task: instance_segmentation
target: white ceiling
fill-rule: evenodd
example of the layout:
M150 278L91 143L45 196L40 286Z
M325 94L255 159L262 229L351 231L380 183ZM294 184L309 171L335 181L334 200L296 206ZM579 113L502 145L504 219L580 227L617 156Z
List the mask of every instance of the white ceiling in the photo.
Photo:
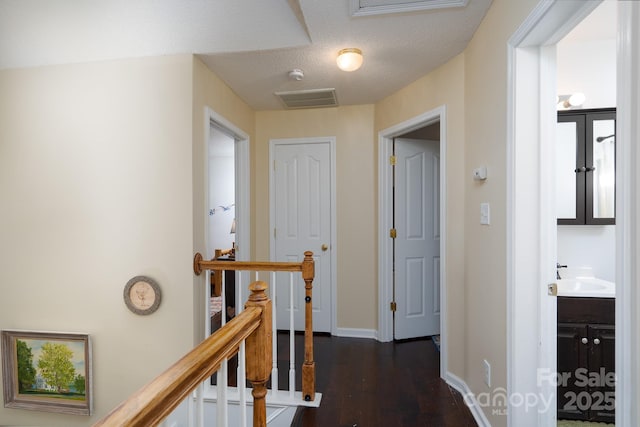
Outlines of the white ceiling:
M421 77L463 51L491 4L491 0L469 0L465 7L450 7L450 3L463 3L467 0L425 0L419 1L369 0L0 0L0 69L186 53L197 54L205 64L255 110L283 108L273 92L279 91L335 88L339 105L374 103ZM364 52L364 64L360 70L348 74L336 68L335 59L337 52L344 47L358 47ZM360 13L384 6L384 2L411 7L411 11L353 17L352 12L360 7ZM295 68L302 69L306 77L300 81L289 79L288 72ZM425 5L437 8L430 10L414 10Z

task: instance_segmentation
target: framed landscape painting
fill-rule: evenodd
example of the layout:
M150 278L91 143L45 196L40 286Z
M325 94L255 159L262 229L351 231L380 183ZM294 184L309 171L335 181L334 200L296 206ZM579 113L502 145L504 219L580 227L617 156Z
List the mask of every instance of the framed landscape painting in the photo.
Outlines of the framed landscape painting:
M40 332L5 330L1 332L4 406L8 408L13 408L82 415L91 415L92 410L91 345L89 336L84 334Z

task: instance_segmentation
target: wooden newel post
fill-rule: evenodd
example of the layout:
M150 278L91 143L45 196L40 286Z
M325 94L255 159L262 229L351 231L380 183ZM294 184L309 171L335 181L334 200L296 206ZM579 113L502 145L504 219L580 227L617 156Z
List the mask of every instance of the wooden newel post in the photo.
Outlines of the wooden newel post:
M315 401L315 367L313 345L313 309L312 296L313 280L315 273L314 267L313 252L306 250L304 260L302 264L302 276L305 283L305 331L304 335L305 351L305 359L302 368L302 394L305 401Z
M245 307L262 307L262 313L259 327L246 339L246 375L253 388L252 394L254 399L253 410L253 427L266 427L266 398L267 390L266 385L271 373L272 363L272 304L265 292L267 288L266 282L256 281L249 286L251 293Z

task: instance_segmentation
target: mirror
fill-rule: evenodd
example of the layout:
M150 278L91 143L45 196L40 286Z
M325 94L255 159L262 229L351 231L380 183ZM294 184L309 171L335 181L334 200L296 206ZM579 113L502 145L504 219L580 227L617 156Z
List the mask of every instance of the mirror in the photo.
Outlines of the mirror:
M576 175L574 171L576 167L577 151L577 123L572 121L570 122L561 122L557 124L556 132L556 202L557 218L576 218L577 214L576 209L577 188L576 187Z
M610 119L608 120L593 120L593 137L591 142L593 153L593 195L593 218L611 218L615 216L615 120Z

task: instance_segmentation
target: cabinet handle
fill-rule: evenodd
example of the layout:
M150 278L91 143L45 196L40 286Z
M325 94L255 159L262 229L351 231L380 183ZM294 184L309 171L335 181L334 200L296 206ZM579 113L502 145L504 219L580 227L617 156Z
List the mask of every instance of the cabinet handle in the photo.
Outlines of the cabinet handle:
M584 337L581 339L581 341L583 344L587 344L588 343L588 339Z
M577 168L573 171L577 173L582 172L586 172L587 170L587 168L583 166L584 167L581 167Z
M599 338L595 338L593 341L593 342L595 345L599 345L600 344L600 340Z
M595 171L596 169L596 167L594 166L592 167L586 167L585 170L587 172Z

